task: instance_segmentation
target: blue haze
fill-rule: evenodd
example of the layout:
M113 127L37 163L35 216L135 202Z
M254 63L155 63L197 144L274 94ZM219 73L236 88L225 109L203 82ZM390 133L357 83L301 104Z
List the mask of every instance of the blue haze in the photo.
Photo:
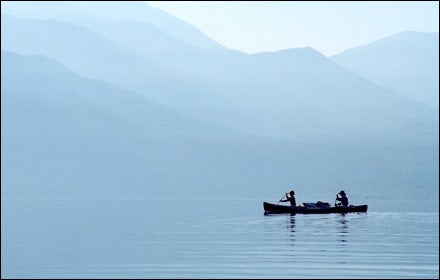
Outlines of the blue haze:
M344 188L353 204L369 204L372 215L350 217L368 217L364 224L373 235L358 237L373 243L391 267L383 267L393 277L438 277L438 240L438 221L439 169L438 109L417 100L390 83L373 81L364 73L355 71L334 57L328 58L310 47L249 55L222 47L190 25L145 4L114 2L102 10L97 2L43 3L2 2L1 28L1 140L2 250L2 277L79 277L122 276L125 270L129 277L259 276L250 271L257 268L244 260L254 243L260 250L254 252L261 257L268 251L282 251L284 247L273 239L268 240L274 247L264 248L264 237L268 234L263 227L281 227L288 217L262 217L262 200L276 202L283 193L294 188L300 202L321 200L332 203L336 192ZM228 253L231 238L238 238L237 266L223 259L224 270L213 270L215 258L208 258L206 267L198 266L197 250L209 254L205 245L226 244L217 248L223 255ZM405 237L396 233L411 230L403 212L411 214L411 221L417 221L421 212L432 213L419 222L427 240L416 241L417 233L410 231L412 251L399 265L409 264L411 268L405 273L392 268L394 259L400 260ZM337 226L341 216L298 218L298 224L317 223L311 228L299 230L300 237L319 230L330 219ZM361 264L360 277L381 277L367 271L377 263L368 263L376 254L363 246L366 265L353 262L346 277L353 276ZM427 78L414 80L412 93L438 87L438 80ZM396 251L379 250L374 238L393 233L398 234L389 243ZM277 254L271 254L271 266L264 272L285 278L290 276L279 271ZM438 50L438 41L426 40L416 50ZM321 267L317 273L323 277L335 275L333 262L330 267ZM319 252L319 244L305 242L300 250ZM389 216L395 229L381 233L381 227ZM189 258L187 271L179 270L178 259ZM420 73L427 73L436 65L420 63ZM331 257L340 242L334 240L328 243ZM397 72L401 81L412 75L409 70ZM301 263L298 267L304 277L313 277ZM163 270L149 270L145 265L160 264ZM245 221L238 237L233 226ZM356 258L355 245L345 256ZM366 59L352 56L346 59L355 63ZM404 54L410 60L419 54L408 52ZM427 244L433 245L425 256L422 252ZM393 63L384 60L381 67L392 67ZM439 55L427 51L423 55L434 58ZM24 235L34 228L35 238ZM346 234L356 240L358 231ZM413 44L413 40L402 40L401 44ZM217 220L220 236L215 237ZM421 255L426 266L415 258ZM90 266L82 261L90 256ZM191 248L189 239L198 241ZM178 232L186 234L176 240ZM175 245L179 252L173 256ZM363 223L361 218L352 223Z
M439 57L439 36L438 32L403 32L393 36L376 41L364 46L353 48L331 57L332 60L358 74L385 87L406 95L416 100L437 108L439 104L439 69L438 65Z

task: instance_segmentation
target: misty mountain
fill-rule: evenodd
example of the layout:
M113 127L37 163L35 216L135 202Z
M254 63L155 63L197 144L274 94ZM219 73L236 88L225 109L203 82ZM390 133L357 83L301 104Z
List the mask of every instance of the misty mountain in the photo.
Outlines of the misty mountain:
M252 55L241 55L223 56L202 54L202 59L194 59L195 55L180 59L175 55L171 61L166 52L161 57L156 53L150 56L137 54L84 27L52 20L22 20L6 15L2 17L2 49L27 54L37 54L55 58L81 75L105 81L137 92L187 114L252 134L278 138L329 141L350 141L364 139L367 134L381 140L392 138L399 141L430 134L434 138L438 121L437 112L396 93L385 89L357 76L334 63L323 55L310 48L296 49ZM177 44L174 52L179 53L180 48Z
M142 17L130 17L130 13L100 15L80 8L79 4L49 3L30 9L21 2L17 9L5 9L2 2L2 50L37 56L24 56L2 52L2 175L2 192L9 195L124 196L166 195L170 192L180 195L270 195L284 191L285 186L296 184L302 189L304 199L326 199L343 185L352 187L352 191L378 198L421 198L438 197L438 110L370 81L339 65L311 48L298 48L250 55L201 46L175 36ZM20 17L9 16L5 11Z
M190 76L196 79L198 73L202 76L210 76L211 74L208 70L216 68L212 66L208 69L204 67L206 63L200 64L203 69L187 66L191 61L190 57L183 58L184 62L169 58L169 51L159 55L154 52L148 57L121 47L112 41L85 27L70 23L51 20L41 20L21 19L2 13L1 35L2 39L2 49L28 55L41 55L54 58L81 75L95 79L106 81L112 84L132 90L178 109L184 108L187 113L189 105L195 111L202 110L207 113L214 107L219 110L218 104L213 106L217 101L205 94L204 88L191 86L186 77ZM228 109L225 104L220 110L234 117L236 114L232 109ZM177 46L174 51L178 57L182 58L181 46ZM154 41L157 37L144 39ZM112 22L106 21L106 25ZM213 60L207 60L210 64Z
M242 102L252 109L254 115L265 117L268 121L268 135L280 134L276 132L283 131L285 136L289 135L294 138L309 134L311 139L316 139L323 136L329 140L336 136L337 141L352 140L357 137L363 138L366 133L373 137L383 135L405 137L408 131L422 131L428 133L436 131L437 112L423 105L418 104L406 97L376 85L365 79L359 77L337 65L318 52L310 48L303 48L251 55L244 69L235 68L234 76L240 77L233 85L227 92L242 92L247 95L247 100ZM261 125L254 130L266 128ZM421 124L427 125L422 128Z
M439 99L439 33L409 32L403 32L389 37L378 40L363 46L353 48L331 57L332 60L353 72L374 82L385 87L396 91L438 109Z
M53 60L39 56L25 56L2 51L1 115L2 129L2 194L26 196L126 196L141 195L145 196L173 192L183 195L192 191L199 193L213 190L230 182L233 174L239 172L249 181L249 172L255 165L255 145L263 145L265 141L259 141L241 133L188 117L153 102L135 93L101 82L83 78ZM241 170L238 166L247 166L248 170ZM237 182L230 187L240 188ZM203 186L210 186L205 191Z
M186 55L190 54L192 50L202 51L202 49L179 39L173 37L162 31L154 25L146 21L139 21L117 20L102 16L95 16L83 11L77 6L71 4L63 5L56 5L52 7L47 2L35 9L28 9L34 5L16 5L12 4L12 7L6 6L5 10L12 13L8 16L15 15L19 18L26 19L54 20L69 23L86 28L102 36L116 44L142 55L153 58L159 54L171 56L177 53L174 50L179 49L179 54ZM57 11L49 13L48 9Z
M248 135L189 117L151 101L140 95L105 83L81 77L53 60L39 56L24 56L8 52L2 52L1 110L2 148L2 194L6 197L68 197L91 198L170 196L188 197L193 195L229 197L233 196L266 197L284 191L285 187L293 183L300 188L303 200L328 199L341 184L350 185L350 190L363 196L396 198L396 194L388 186L400 185L400 191L397 197L409 197L426 198L438 195L435 173L438 164L434 147L425 146L417 149L410 149L405 145L345 145L334 143L312 143L293 141L277 141Z
M158 96L165 94L170 91L175 93L175 89L166 87L173 86L180 92L184 91L192 95L199 91L188 86L188 76L194 79L201 78L196 75L211 76L207 68L214 69L220 60L217 55L207 53L175 39L145 23L131 22L126 21L122 22L104 19L86 17L80 23L87 21L86 25L92 25L95 31L83 26L66 22L51 20L20 19L10 15L2 13L2 49L30 55L34 54L52 57L82 75L96 79L107 81L120 86L141 92L147 91ZM103 33L110 38L104 37Z
M117 83L121 80L134 82L152 79L158 80L154 75L159 71L153 68L143 58L121 47L104 37L84 27L68 23L50 20L24 20L2 13L1 19L2 33L2 50L9 50L24 54L45 55L63 62L70 68L88 77L104 80L111 80Z
M2 11L14 15L18 17L36 19L54 19L78 24L87 23L86 20L93 16L102 20L129 21L144 25L151 25L174 38L204 50L217 51L226 51L228 50L208 37L193 26L179 19L149 5L143 2L135 2L133 1L128 4L124 1L113 1L109 2L104 5L99 1L84 1L80 2L58 1L41 1L31 2L16 1L12 2L2 2Z

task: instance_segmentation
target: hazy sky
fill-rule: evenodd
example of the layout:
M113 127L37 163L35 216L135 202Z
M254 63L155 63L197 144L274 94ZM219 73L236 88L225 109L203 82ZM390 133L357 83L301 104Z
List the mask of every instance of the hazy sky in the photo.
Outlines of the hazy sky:
M328 56L336 54L349 48L359 46L399 32L406 31L438 32L439 26L439 3L435 1L404 1L400 2L388 1L358 1L348 2L328 1L324 2L316 1L200 1L145 1L151 5L167 12L193 25L210 37L226 47L249 53L265 51L272 51L289 48L309 46Z

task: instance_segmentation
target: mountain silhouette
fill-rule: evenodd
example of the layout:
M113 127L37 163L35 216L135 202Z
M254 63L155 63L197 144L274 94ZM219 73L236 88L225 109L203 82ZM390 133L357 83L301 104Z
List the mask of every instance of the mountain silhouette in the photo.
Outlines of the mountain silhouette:
M225 51L226 49L191 25L181 20L143 2L137 2L133 1L128 4L124 1L113 1L109 2L104 5L99 1L87 1L79 2L57 1L46 2L44 1L37 1L24 4L17 2L2 2L2 10L18 17L38 19L53 19L76 23L83 20L89 16L94 16L103 19L107 19L121 21L130 21L151 24L173 37L187 43L205 50L218 51Z
M394 90L412 98L417 101L425 103L438 109L439 99L439 36L438 32L403 32L373 42L368 44L350 49L331 57L332 60L353 72L387 88Z
M82 75L117 85L137 92L184 113L222 125L235 128L247 133L268 137L287 139L350 141L364 139L367 133L381 138L385 135L400 141L414 135L412 131L420 131L415 135L425 135L430 133L436 124L436 111L397 93L379 86L346 70L311 48L294 49L251 55L232 55L200 54L200 59L196 59L197 54L188 57L176 55L170 61L168 51L161 56L154 52L151 56L141 55L123 47L85 27L53 20L23 20L6 15L2 19L2 49L31 55L36 54L52 57ZM179 47L174 52L179 54Z
M342 181L352 185L354 191L367 192L376 197L425 198L438 196L438 134L438 110L344 67L309 47L248 55L214 45L193 42L184 36L178 37L162 28L146 13L115 13L115 8L104 9L106 17L96 15L99 3L87 10L72 2L65 6L55 2L53 13L48 14L49 2L37 7L2 3L2 58L2 146L7 148L2 154L2 185L14 186L1 189L9 194L23 195L28 190L44 189L42 194L97 195L166 195L170 190L181 195L224 193L229 196L249 193L271 195L274 185L288 185L293 181L305 187L305 195L333 192L330 188Z

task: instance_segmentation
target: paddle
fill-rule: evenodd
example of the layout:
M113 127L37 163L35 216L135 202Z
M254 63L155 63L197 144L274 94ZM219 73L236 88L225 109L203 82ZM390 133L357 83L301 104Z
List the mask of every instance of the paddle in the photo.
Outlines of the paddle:
M281 198L277 204L278 205L284 197L286 195L284 194Z

